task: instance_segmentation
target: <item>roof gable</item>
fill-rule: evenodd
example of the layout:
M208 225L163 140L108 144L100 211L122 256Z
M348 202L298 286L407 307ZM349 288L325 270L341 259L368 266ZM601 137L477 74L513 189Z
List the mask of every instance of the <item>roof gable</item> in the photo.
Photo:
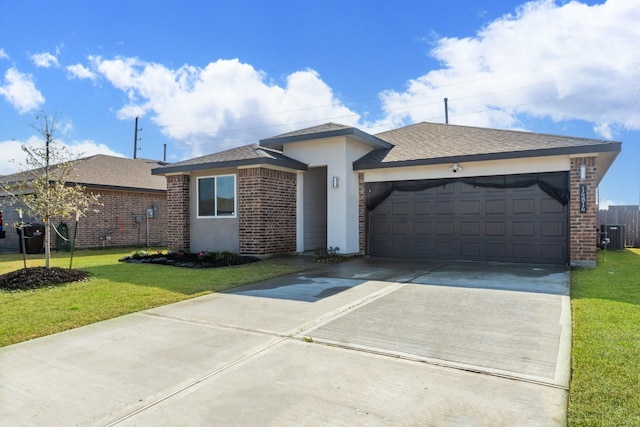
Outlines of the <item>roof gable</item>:
M233 167L264 164L297 170L307 170L306 164L290 158L284 155L279 151L265 147L262 147L257 144L251 144L211 154L171 164L158 168L153 169L152 173L155 175L164 175L170 173L185 172L209 169L217 169Z
M365 144L370 146L375 149L390 148L391 144L370 134L353 127L330 122L324 124L303 129L260 140L260 145L266 147L282 150L284 145L288 143L300 142L341 136L354 138Z

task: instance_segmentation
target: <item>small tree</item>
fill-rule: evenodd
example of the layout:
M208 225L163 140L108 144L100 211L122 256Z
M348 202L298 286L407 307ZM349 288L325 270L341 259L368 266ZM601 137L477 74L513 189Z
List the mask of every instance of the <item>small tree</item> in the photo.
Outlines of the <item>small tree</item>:
M70 218L77 214L84 215L95 206L99 205L99 196L88 192L84 186L77 184L70 184L68 179L72 176L74 159L65 147L57 144L55 137L57 129L55 116L51 117L44 114L36 119L38 123L31 126L44 137L44 147L21 146L26 155L25 168L20 179L12 183L5 183L5 191L11 195L15 201L24 205L34 217L41 218L45 231L45 268L50 269L51 229L51 218Z

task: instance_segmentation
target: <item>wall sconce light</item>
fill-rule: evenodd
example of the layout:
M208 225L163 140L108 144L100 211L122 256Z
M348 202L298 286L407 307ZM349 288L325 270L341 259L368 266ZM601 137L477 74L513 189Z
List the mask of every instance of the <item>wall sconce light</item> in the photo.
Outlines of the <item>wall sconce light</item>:
M339 180L338 176L333 176L332 181L332 187L334 188L338 188L339 184Z
M585 180L586 178L586 165L580 165L579 170L579 176L580 180Z

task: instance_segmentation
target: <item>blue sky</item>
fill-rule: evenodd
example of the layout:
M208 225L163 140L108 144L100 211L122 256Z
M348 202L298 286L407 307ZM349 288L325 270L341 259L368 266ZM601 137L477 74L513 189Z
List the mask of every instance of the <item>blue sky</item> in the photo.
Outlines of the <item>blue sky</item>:
M637 204L640 196L640 0L576 1L494 1L460 0L453 2L417 1L196 1L168 2L146 1L0 1L0 174L16 171L21 160L20 144L36 144L39 136L31 126L37 114L58 115L58 139L75 153L133 156L134 117L139 116L140 137L138 157L162 160L164 143L170 162L253 142L288 131L330 121L356 126L373 133L421 121L444 122L443 97L449 98L449 123L623 141L623 150L599 188L601 204Z

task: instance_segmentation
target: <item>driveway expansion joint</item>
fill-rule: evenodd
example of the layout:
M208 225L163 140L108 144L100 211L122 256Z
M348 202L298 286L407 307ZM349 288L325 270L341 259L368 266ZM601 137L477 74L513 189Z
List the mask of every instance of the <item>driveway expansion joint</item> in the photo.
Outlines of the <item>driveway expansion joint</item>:
M209 373L198 379L142 407L108 424L107 427L114 426L129 419L178 395L185 392L201 383L226 371L280 344L288 339L288 337L287 336L248 355L230 363L214 371Z
M285 338L291 336L290 334L285 334L269 331L252 328L249 328L232 325L218 323L176 316L171 316L149 312L141 312L137 314L166 320L211 328L217 328L243 332L253 333Z
M304 336L302 337L292 337L297 341L339 349L375 355L390 358L425 364L442 368L487 376L500 378L568 391L569 387L562 384L555 383L536 377L524 375L519 375L505 371L494 369L485 368L444 360L394 352L364 346L350 345L310 336Z

